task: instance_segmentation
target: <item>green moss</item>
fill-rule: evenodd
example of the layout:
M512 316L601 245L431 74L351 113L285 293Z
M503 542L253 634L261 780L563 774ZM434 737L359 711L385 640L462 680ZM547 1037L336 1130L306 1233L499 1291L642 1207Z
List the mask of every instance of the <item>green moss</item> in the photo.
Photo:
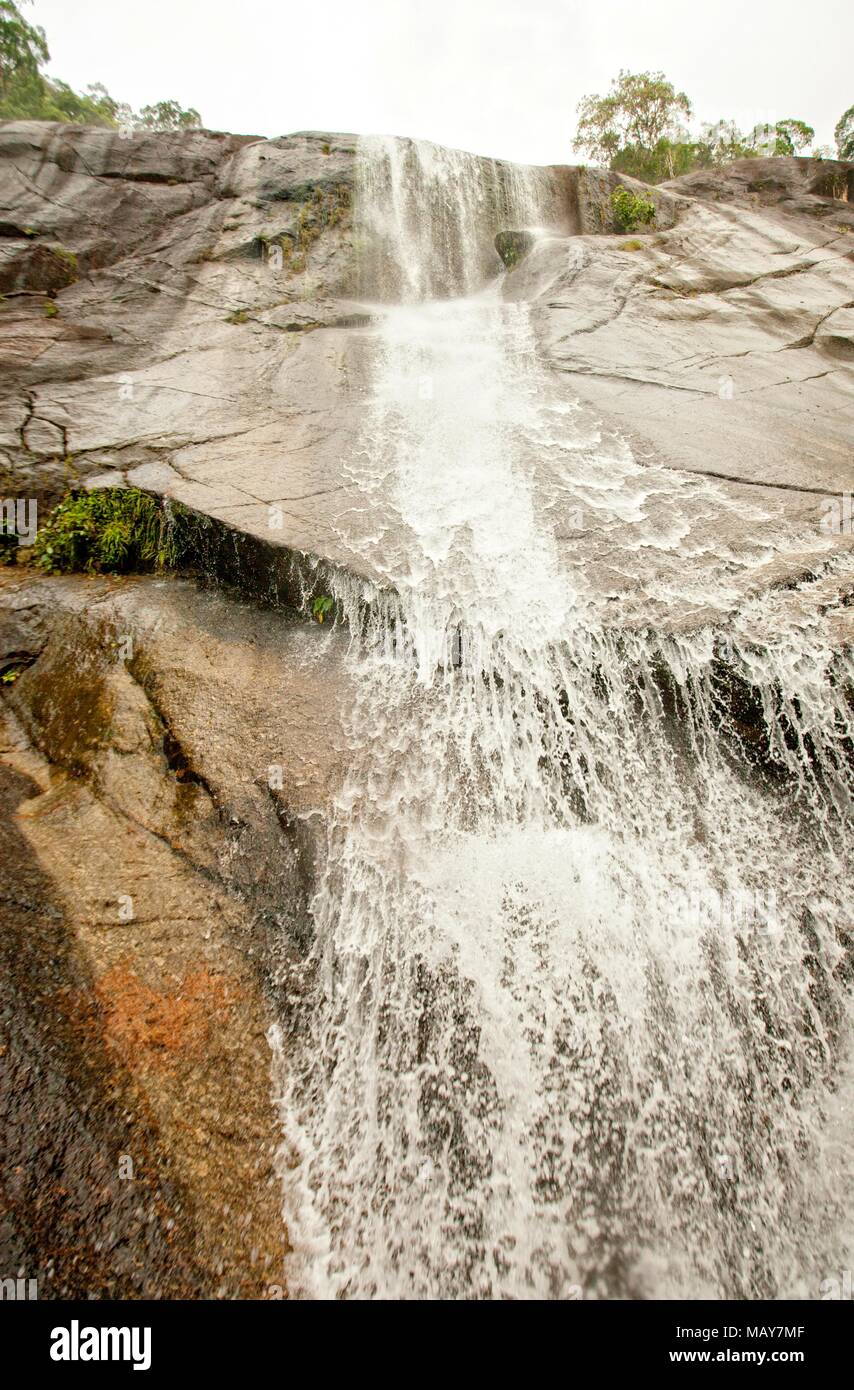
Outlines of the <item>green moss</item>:
M636 239L630 239L620 245L619 250L626 252L634 252L643 249L643 243Z
M194 523L191 513L174 504L170 505L136 489L109 488L83 492L70 492L58 505L39 528L33 550L33 563L49 572L133 572L175 567L191 553Z
M297 254L290 261L290 273L302 273L306 268L309 250L320 237L326 228L349 225L352 196L351 190L347 184L339 184L327 189L316 186L306 190L306 196L298 211L295 232Z
M249 312L244 309L233 311L226 319L226 322L233 325L237 325L244 324L249 321Z
M52 257L62 265L64 279L64 285L68 286L76 282L78 278L78 260L76 254L62 246L51 246L47 248Z
M48 300L44 305L44 312L46 317L51 318L57 316L59 313L59 308L52 300Z

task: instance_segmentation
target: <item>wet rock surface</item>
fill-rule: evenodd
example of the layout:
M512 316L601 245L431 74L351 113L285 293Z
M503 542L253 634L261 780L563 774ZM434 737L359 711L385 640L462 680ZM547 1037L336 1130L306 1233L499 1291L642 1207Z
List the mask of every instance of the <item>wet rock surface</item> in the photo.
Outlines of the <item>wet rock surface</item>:
M3 803L2 987L3 1173L0 1260L4 1272L39 1279L39 1297L281 1297L285 1290L282 1263L287 1246L275 1160L280 1137L271 1099L268 1027L282 1017L275 982L288 954L306 948L306 909L323 801L338 756L333 676L341 651L341 637L180 581L53 579L0 570L0 666L19 673L4 689L0 787Z
M192 1209L158 1143L156 1128L120 1057L111 1053L99 1031L92 971L78 947L53 883L14 820L21 806L42 795L39 784L9 761L10 741L5 729L0 756L0 834L5 883L0 905L0 1025L2 1184L0 1195L0 1255L4 1276L37 1280L38 1297L90 1297L187 1296L204 1281L193 1256ZM120 1179L122 1160L133 1163L133 1180Z
M709 473L727 482L804 493L841 490L845 485L854 424L854 375L846 362L854 288L854 213L847 199L852 167L841 162L800 159L754 160L686 176L663 188L688 198L673 229L634 233L627 239L579 237L566 242L545 239L510 281L509 293L534 301L545 351L556 370L567 375L567 388L630 436L639 459L662 459L674 468ZM781 509L798 501L780 497Z
M37 496L43 507L79 482L131 482L181 501L241 532L386 583L407 540L387 513L374 514L357 482L383 307L365 302L364 249L354 218L359 187L355 137L312 132L268 140L200 132L132 135L31 123L0 125L2 200L0 353L6 372L0 404L0 484L4 495ZM692 175L652 189L607 171L569 167L538 172L551 191L553 226L533 230L498 220L487 236L523 237L526 253L506 275L503 299L530 305L555 397L582 402L603 438L629 438L638 465L693 473L715 481L704 537L697 537L697 518L675 524L652 472L643 505L658 539L640 544L650 577L643 602L635 599L637 532L599 525L560 484L552 493L547 515L571 569L584 572L604 603L624 603L629 621L667 617L656 594L673 591L672 565L683 566L701 547L773 550L760 585L826 563L828 547L819 530L823 499L848 487L854 412L851 318L854 293L850 164L808 159L755 159ZM617 235L610 194L620 183L654 200L655 230ZM704 608L673 600L670 622L682 627ZM511 182L529 171L469 157ZM371 564L363 541L379 529L383 540ZM669 536L660 570L654 551Z
M532 233L521 231L504 231L497 234L495 240L496 249L505 267L512 269L527 255L535 243L535 238Z
M851 529L821 530L827 498L849 490L852 428L850 166L806 160L754 161L655 190L656 231L615 235L610 198L616 175L566 169L563 225L536 230L526 254L487 297L387 309L357 298L359 247L353 228L354 140L312 133L269 142L200 132L170 138L9 124L0 127L5 176L0 349L7 372L0 404L2 494L53 502L68 485L131 482L184 503L248 539L234 546L236 572L262 541L311 571L315 558L415 594L440 572L459 530L449 623L496 603L509 622L531 621L538 604L560 638L566 573L593 626L674 632L738 620L739 634L760 651L778 618L782 633L815 629L822 652L851 641ZM1 771L6 813L2 1020L7 1142L0 1237L5 1262L58 1295L279 1296L286 1243L275 1163L281 1137L270 1093L269 1025L287 1022L312 929L309 907L331 791L341 786L349 756L340 728L355 704L343 663L346 635L179 579L49 579L22 568L0 574L0 671L6 673ZM513 421L512 467L496 468L501 405L521 384L538 409ZM375 740L381 786L406 718L371 726L358 739ZM761 738L738 690L731 699L743 741ZM417 426L401 462L400 393ZM428 775L419 792L432 808L438 803ZM354 584L351 607L377 595ZM441 739L423 751L429 772Z
M572 485L550 507L566 566L607 600L614 621L652 621L676 628L696 626L730 613L745 598L832 568L852 548L851 526L828 524L827 515L848 491L854 423L854 373L849 355L851 306L854 302L854 214L847 200L851 166L830 160L748 160L678 180L662 188L681 200L675 226L621 236L543 237L506 280L505 295L530 304L539 342L560 386L585 411L591 446L613 455L610 481L589 467L571 469ZM608 492L618 474L635 503L609 499Z

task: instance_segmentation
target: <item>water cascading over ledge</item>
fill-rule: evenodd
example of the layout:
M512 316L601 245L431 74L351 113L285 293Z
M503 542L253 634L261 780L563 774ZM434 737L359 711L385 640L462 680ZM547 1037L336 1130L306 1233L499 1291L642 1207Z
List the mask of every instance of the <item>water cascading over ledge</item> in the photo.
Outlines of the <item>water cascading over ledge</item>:
M376 298L395 292L378 328L368 413L349 471L374 522L361 543L388 588L333 581L353 634L349 772L331 811L326 862L313 903L315 942L287 980L278 1077L286 1145L282 1162L295 1289L340 1297L817 1297L821 1280L849 1260L851 1175L840 1092L851 1062L852 913L846 879L851 850L852 657L833 637L839 602L803 614L796 590L720 604L721 620L690 632L609 623L610 594L564 563L554 528L562 499L583 496L599 542L624 558L676 553L690 591L712 608L732 564L754 565L767 517L755 511L756 542L723 563L714 546L677 549L726 503L709 482L638 466L622 444L587 431L539 359L525 304L504 304L475 211L486 204L482 162L406 142L365 142L357 224L383 248L372 263ZM548 225L550 181L522 174L508 223ZM647 565L643 583L661 598L670 583ZM740 690L750 692L752 725L742 730ZM841 593L853 578L842 558L835 569ZM650 520L651 493L664 511Z
M495 234L507 229L548 229L565 234L574 229L577 216L568 169L522 166L444 148L427 142L389 137L365 137L358 144L356 170L357 235L356 246L358 294L363 298L391 302L407 302L469 294L478 290L503 268L495 246Z

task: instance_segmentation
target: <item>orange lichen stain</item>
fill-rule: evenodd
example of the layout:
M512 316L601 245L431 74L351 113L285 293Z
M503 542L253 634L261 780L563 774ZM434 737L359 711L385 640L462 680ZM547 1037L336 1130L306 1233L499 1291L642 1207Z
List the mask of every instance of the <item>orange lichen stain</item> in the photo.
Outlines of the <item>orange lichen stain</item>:
M101 1008L105 1035L107 1043L122 1053L138 1055L140 1050L165 1060L176 1059L179 1054L196 1054L204 1049L214 1024L222 1024L224 1013L229 1009L233 993L222 978L203 968L185 975L175 992L161 992L147 985L124 961L108 969L96 983L95 993Z

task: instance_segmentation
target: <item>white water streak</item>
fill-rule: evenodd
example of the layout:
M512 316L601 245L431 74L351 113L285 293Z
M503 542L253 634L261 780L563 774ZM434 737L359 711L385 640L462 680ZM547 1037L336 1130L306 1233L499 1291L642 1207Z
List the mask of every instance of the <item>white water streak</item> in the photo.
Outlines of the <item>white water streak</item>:
M350 770L331 813L327 861L314 901L315 945L288 982L287 1027L279 1044L286 1196L296 1291L331 1296L441 1297L818 1296L819 1282L850 1259L839 1237L847 1195L827 1154L841 1147L834 1077L850 1043L851 910L849 893L852 664L816 607L806 619L793 594L746 602L728 625L683 635L611 628L582 574L567 569L543 507L543 459L551 447L576 490L617 479L613 527L644 523L636 467L624 447L590 445L567 408L557 424L524 307L471 293L481 265L465 248L484 189L469 158L441 152L444 186L459 190L459 236L442 273L462 259L464 300L389 309L379 334L372 407L352 470L366 500L404 539L373 554L395 591L340 581L336 597L354 631L351 657L359 695L349 723ZM385 144L367 214L374 227L384 219L412 298L429 294L436 236L394 214L403 199L433 207L436 166L401 148L389 199L376 191L397 151ZM672 519L687 516L702 484L671 474Z

